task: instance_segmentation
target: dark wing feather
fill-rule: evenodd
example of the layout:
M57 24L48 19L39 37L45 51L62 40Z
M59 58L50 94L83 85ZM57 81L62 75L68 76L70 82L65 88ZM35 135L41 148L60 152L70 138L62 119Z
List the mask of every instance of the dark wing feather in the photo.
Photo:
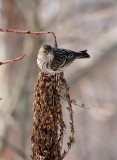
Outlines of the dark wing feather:
M54 58L51 64L51 66L50 66L52 70L56 71L60 69L60 68L64 68L63 67L68 65L71 64L76 57L76 52L75 52L68 50L64 49L54 48L53 51L54 54Z

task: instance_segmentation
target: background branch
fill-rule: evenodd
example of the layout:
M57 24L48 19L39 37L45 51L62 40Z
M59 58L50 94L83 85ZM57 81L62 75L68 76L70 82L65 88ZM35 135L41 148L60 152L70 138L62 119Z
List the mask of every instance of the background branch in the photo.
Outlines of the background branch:
M21 56L15 59L9 60L8 61L0 62L0 65L11 63L17 61L21 60L27 55L22 55L24 56Z
M26 154L21 150L16 147L7 141L5 138L1 137L0 136L0 141L5 144L5 145L9 147L15 152L17 153L15 154L17 154L24 159L26 159Z

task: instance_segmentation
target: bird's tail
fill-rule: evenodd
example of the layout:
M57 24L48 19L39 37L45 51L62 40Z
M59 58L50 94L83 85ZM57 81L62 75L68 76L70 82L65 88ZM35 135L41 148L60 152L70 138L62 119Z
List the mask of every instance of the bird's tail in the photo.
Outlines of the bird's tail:
M87 52L87 50L82 50L84 51L81 51L77 53L77 57L78 59L83 58L90 58L90 56Z

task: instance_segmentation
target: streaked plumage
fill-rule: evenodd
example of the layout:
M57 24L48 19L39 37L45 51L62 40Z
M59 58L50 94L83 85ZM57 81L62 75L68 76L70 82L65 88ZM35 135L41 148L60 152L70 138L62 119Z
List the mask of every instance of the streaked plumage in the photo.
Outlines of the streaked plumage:
M49 45L46 44L42 46L39 50L37 61L37 63L40 68L41 69L47 71L45 72L53 73L62 72L65 68L66 67L70 65L75 59L86 58L90 58L89 53L88 55L87 50L85 50L77 52L66 49L54 48Z

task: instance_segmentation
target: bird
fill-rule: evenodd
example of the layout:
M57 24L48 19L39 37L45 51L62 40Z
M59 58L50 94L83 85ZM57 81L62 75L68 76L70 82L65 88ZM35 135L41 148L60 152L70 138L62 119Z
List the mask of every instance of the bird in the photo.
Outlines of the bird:
M57 48L50 46L52 45L45 44L41 46L38 53L37 59L37 63L40 69L51 74L54 74L59 73L64 71L66 67L67 67L72 63L73 63L74 60L82 58L90 58L90 56L87 52L87 50L84 50L77 52L67 49Z

